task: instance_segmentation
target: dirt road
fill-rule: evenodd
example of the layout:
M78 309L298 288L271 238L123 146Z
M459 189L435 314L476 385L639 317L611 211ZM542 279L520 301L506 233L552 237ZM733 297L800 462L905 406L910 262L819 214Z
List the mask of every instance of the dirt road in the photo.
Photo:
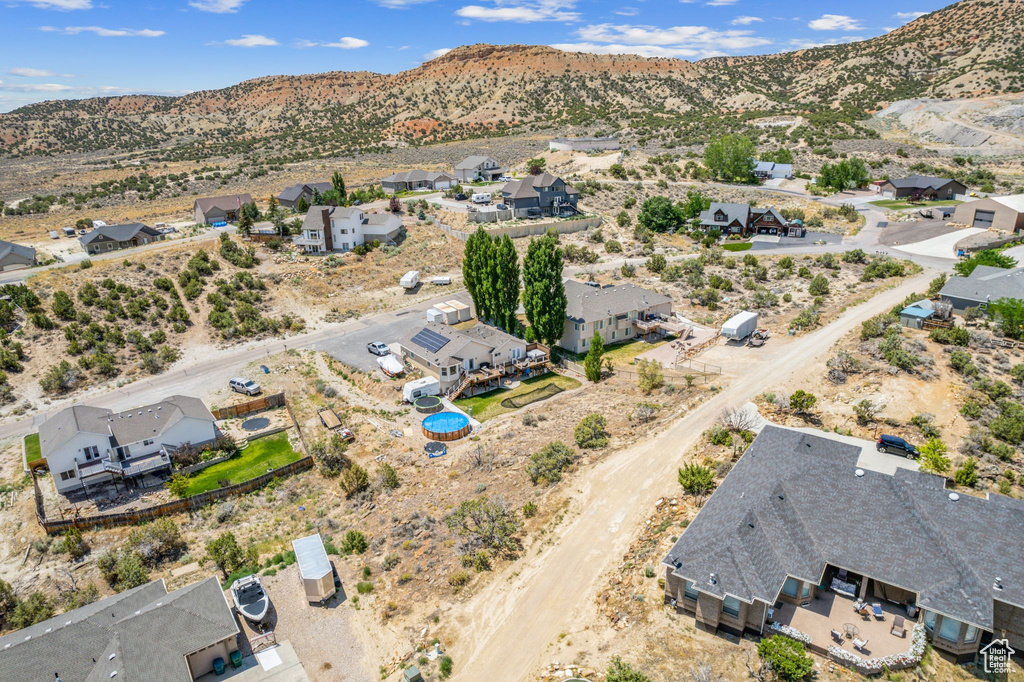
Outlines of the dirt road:
M730 386L658 435L611 455L593 469L577 473L566 519L555 529L542 550L511 565L471 600L453 609L450 617L462 634L449 650L456 663L456 680L531 680L546 661L548 646L557 641L559 633L572 631L575 625L596 620L596 599L604 572L620 560L653 504L654 498L674 476L684 454L726 408L738 406L763 392L776 389L790 376L829 351L838 340L865 319L889 309L911 293L924 290L934 273L926 272L851 309L818 332L791 340L781 339L745 356L750 362L729 372L739 376Z

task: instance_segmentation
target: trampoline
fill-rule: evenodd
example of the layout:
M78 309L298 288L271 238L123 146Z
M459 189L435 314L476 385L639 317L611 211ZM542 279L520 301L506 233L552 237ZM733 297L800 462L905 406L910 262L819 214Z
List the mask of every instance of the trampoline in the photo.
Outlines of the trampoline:
M241 425L242 428L247 431L257 431L265 428L270 425L270 420L265 417L255 417L245 420Z
M436 441L426 443L425 450L429 458L436 458L447 454L447 447L444 443Z
M413 404L417 411L424 414L431 414L439 412L443 409L443 404L439 396L423 396L416 399Z
M443 411L425 417L422 422L422 429L424 436L431 440L440 441L450 441L462 438L469 434L471 430L468 417L454 412Z

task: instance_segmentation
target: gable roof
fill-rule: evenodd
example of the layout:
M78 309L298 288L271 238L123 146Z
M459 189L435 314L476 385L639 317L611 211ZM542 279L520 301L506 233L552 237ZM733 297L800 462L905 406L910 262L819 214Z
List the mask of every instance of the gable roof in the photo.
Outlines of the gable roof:
M767 214L773 215L774 222L785 227L788 223L784 217L776 210L774 206L770 206L765 208L750 208L750 217L755 220L760 219Z
M0 240L0 262L9 255L14 255L31 261L35 259L36 250L32 247L26 246L3 240Z
M429 321L424 326L415 328L406 333L399 341L400 345L411 350L436 365L448 365L455 364L465 358L461 352L468 346L472 344L483 346L491 353L507 343L525 343L524 341L490 325L480 323L464 330L459 330L449 325ZM447 343L436 352L422 345L414 338L425 329L448 339Z
M562 183L566 194L579 194L577 190L566 183L557 176L545 172L538 175L529 175L522 179L509 182L501 189L504 195L514 199L535 197L539 196L538 190L550 187L556 183Z
M950 178L944 178L929 176L914 175L904 178L891 178L887 181L896 188L901 189L911 188L912 189L930 189L937 190L951 182L958 182Z
M472 155L464 159L453 167L457 170L471 170L481 166L488 161L493 161L497 164L497 161L491 157L484 155Z
M95 228L79 239L82 244L89 244L97 240L106 239L119 242L130 240L140 233L150 236L160 236L161 233L150 227L141 223L127 223L129 224L109 225L101 226Z
M149 438L155 438L185 417L215 421L212 413L200 399L181 395L173 395L157 403L116 413L106 409L82 405L75 405L62 410L42 423L39 428L41 455L47 457L80 433L90 433L108 437L112 446L134 443Z
M442 179L455 180L455 177L447 173L440 171L429 171L417 169L408 171L396 173L383 178L381 182L407 182L426 181L435 182Z
M575 280L566 280L564 286L567 299L566 317L571 320L585 322L597 320L666 303L671 303L672 299L660 293L631 284L624 284L597 288Z
M748 204L734 203L712 202L708 210L701 212L699 219L702 225L708 225L725 227L737 220L744 228L748 225L751 208ZM725 220L716 220L715 215L720 211L725 214Z
M330 218L335 219L346 219L356 215L363 215L363 211L357 207L327 206L329 205L316 205L309 208L303 220L302 230L317 229L323 229L322 211L326 209Z
M313 190L318 190L322 193L333 188L331 182L318 182L316 183L302 183L287 187L278 195L278 201L297 201L303 193L313 194Z
M1024 565L1018 559L1024 552L1024 537L1005 530L1024 525L1024 502L992 493L986 499L963 494L951 499L942 477L900 468L894 475L856 468L862 448L833 439L769 424L758 435L662 562L677 576L694 581L696 589L721 598L728 594L747 602L755 599L773 605L787 576L817 583L829 564L917 593L919 605L991 631L993 624L993 599L1024 606ZM1001 589L994 588L996 576L1001 579Z
M0 638L0 680L38 680L42 670L48 676L55 672L66 682L115 679L143 682L153 680L190 679L185 656L237 634L238 629L217 578L211 577L167 594L163 579L106 598Z
M1018 194L1014 195L997 197L988 197L990 199L1019 213L1024 212L1024 194Z
M240 206L252 202L251 194L245 193L243 194L229 195L214 197L208 197L196 199L194 203L194 207L198 207L204 215L213 208L217 208L224 211L229 211L238 210Z
M995 301L1001 298L1011 298L1024 299L1024 267L1006 269L990 266L977 266L968 277L954 276L950 277L939 292L940 296L944 296L978 302Z

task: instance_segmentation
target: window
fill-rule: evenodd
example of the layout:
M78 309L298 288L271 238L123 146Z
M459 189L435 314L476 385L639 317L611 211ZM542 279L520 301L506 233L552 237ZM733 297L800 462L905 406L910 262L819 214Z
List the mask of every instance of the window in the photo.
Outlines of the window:
M684 597L688 599L696 601L698 597L698 592L695 587L695 583L691 581L684 581Z
M801 594L801 598L809 598L810 594L811 584L804 582L802 585Z
M943 639L948 641L955 642L958 640L960 629L960 622L944 615L939 629L938 636Z
M792 597L796 597L799 589L800 581L795 580L794 578L787 578L785 582L782 590L785 595Z
M67 481L76 478L76 470L69 470L60 473L61 481Z
M617 332L616 331L612 331L611 338L613 341L614 339L615 341Z
M583 323L580 328L580 331L586 331L586 323Z
M933 630L935 625L936 619L936 613L926 610L925 609L923 617L923 622L925 626L929 631Z
M765 214L764 218L766 222L773 222L773 216L770 214Z
M86 461L99 457L99 450L97 446L88 446L83 449Z
M151 439L145 439L143 442L143 446L149 446L153 444L155 440Z
M727 615L738 618L740 609L740 601L736 598L729 596L725 596L722 605L722 612Z
M968 625L964 639L965 643L972 643L976 641L978 633L978 628L972 625Z

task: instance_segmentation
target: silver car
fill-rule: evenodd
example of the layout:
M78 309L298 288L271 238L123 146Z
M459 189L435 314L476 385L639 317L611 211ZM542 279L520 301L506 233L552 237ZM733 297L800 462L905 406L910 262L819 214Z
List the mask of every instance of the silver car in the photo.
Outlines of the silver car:
M257 383L251 380L239 377L229 379L229 386L233 391L252 396L257 395L261 392L261 386Z
M388 346L382 342L372 342L367 344L367 350L374 355L383 356L389 355L391 352Z

